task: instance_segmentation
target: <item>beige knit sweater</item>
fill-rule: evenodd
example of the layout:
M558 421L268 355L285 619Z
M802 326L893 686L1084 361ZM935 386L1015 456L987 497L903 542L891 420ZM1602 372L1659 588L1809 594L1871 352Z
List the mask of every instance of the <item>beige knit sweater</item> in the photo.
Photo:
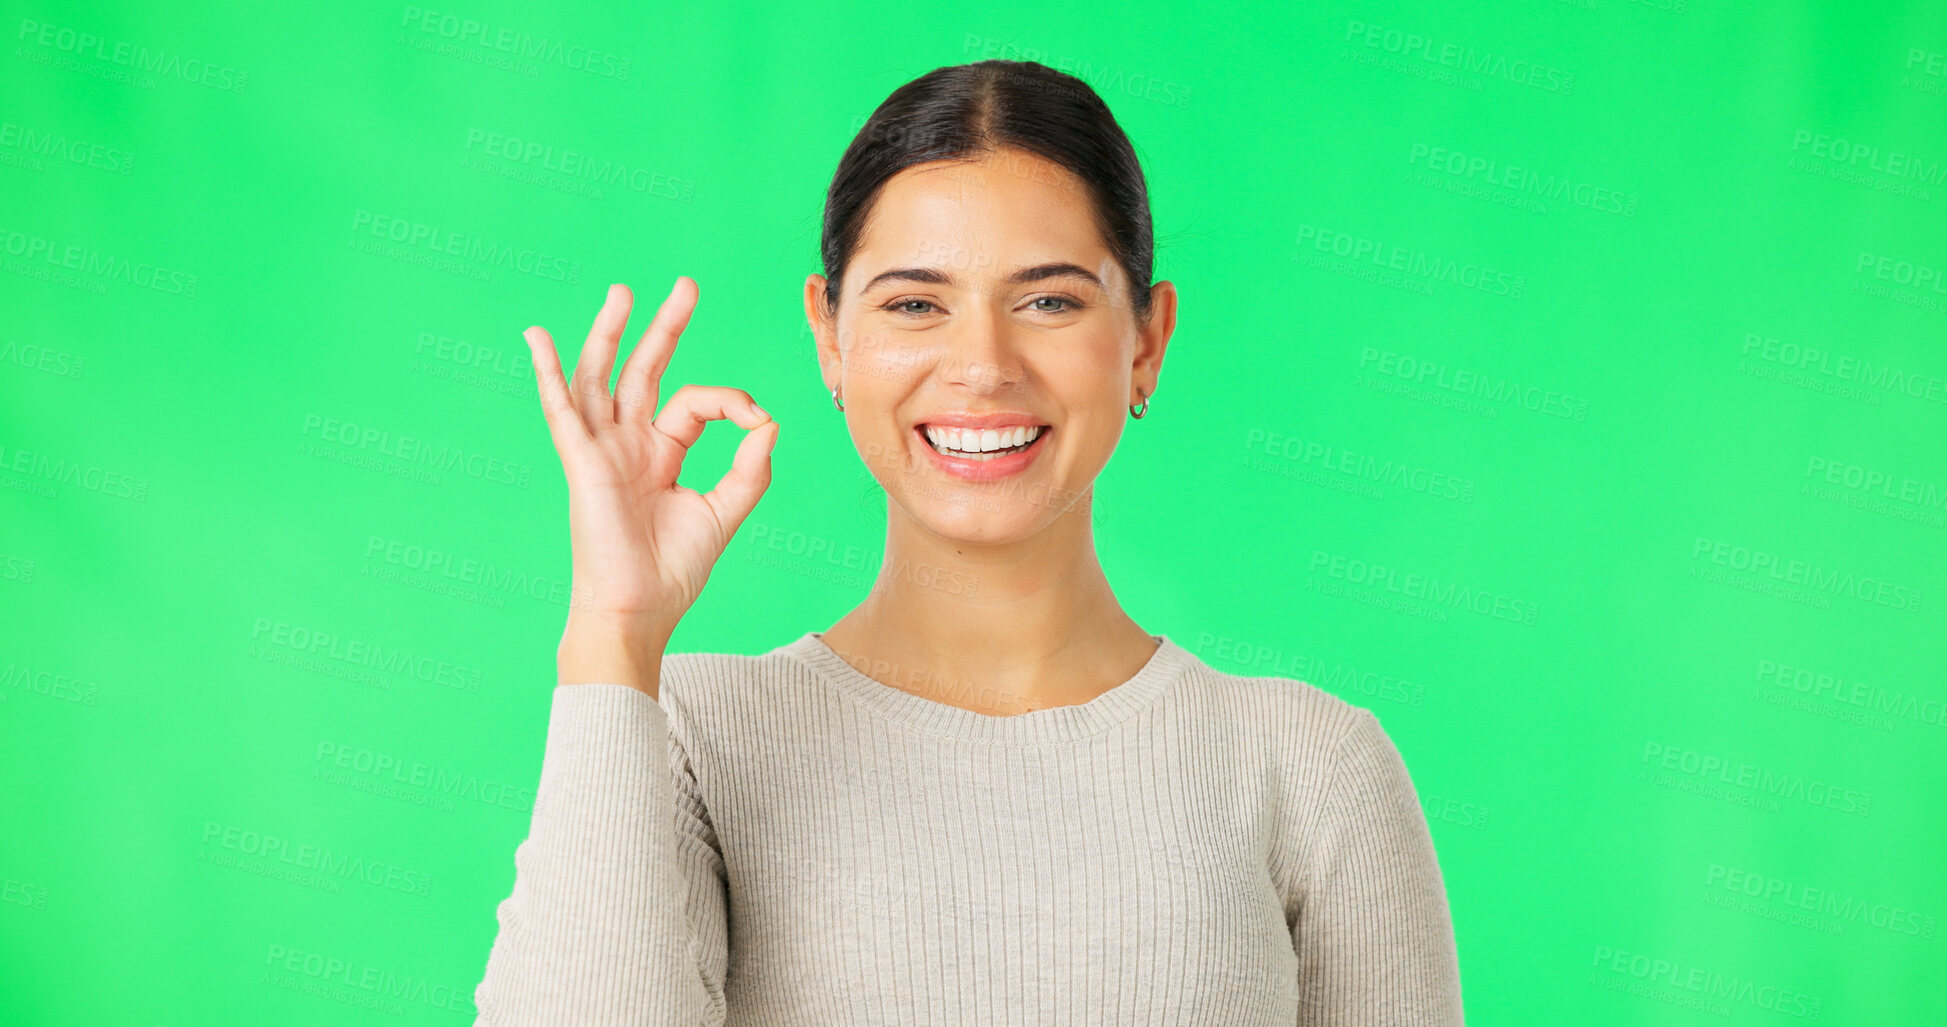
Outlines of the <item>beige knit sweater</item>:
M813 632L762 655L666 654L657 699L620 684L556 685L529 836L514 852L516 874L476 996L480 1024L795 1025L1461 1025L1462 1011L1455 942L1442 876L1415 789L1398 751L1373 714L1302 682L1219 673L1166 637L1137 675L1084 704L990 717L884 685L846 663Z

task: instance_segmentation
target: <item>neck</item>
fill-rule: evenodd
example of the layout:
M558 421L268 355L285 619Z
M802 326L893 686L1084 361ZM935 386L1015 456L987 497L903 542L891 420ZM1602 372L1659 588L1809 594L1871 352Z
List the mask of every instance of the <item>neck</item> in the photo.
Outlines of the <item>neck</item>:
M1153 652L1156 643L1119 607L1094 550L1089 502L1076 504L1030 538L996 545L945 539L917 523L889 501L886 558L870 595L823 635L828 645L871 677L896 688L984 712L1017 713L1045 707L1083 703L1133 676Z

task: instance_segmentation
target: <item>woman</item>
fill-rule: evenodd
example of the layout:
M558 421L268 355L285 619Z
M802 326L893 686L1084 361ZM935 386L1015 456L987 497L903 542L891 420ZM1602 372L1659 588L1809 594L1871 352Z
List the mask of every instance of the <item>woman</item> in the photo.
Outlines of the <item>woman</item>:
M885 562L873 593L834 625L757 656L664 652L676 624L767 485L778 424L741 389L683 385L656 414L662 372L696 301L696 284L680 277L608 393L630 293L613 286L568 382L547 332L529 329L546 420L568 477L576 602L564 634L533 821L476 999L482 1024L1460 1024L1457 959L1441 873L1407 768L1373 715L1300 681L1221 674L1121 610L1095 557L1090 490L1127 421L1146 414L1177 312L1174 287L1151 282L1152 236L1144 178L1129 142L1098 96L1082 81L1032 62L986 61L931 72L893 92L845 152L826 198L821 274L803 291L827 390L888 501ZM706 495L675 484L681 460L709 421L727 419L748 430L725 477Z

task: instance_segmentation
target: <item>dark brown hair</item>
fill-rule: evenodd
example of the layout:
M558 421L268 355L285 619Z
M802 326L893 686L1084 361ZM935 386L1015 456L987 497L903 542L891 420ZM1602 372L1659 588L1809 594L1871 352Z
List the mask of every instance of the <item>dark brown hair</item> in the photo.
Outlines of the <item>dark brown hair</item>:
M1098 225L1110 251L1129 279L1137 319L1149 318L1154 251L1153 231L1144 176L1130 141L1097 93L1079 78L1032 61L988 60L938 68L897 88L874 112L842 155L826 198L821 249L825 272L827 309L836 313L843 273L858 243L862 225L881 186L896 173L911 166L939 160L970 160L1011 146L1065 167L1088 185Z

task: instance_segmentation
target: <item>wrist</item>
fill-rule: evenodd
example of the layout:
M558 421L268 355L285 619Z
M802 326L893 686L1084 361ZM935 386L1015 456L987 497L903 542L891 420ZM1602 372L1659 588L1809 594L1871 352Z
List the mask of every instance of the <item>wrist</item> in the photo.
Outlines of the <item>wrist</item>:
M673 633L674 626L646 614L588 610L571 610L565 621L564 635L571 634L581 637L600 637L616 639L638 648L663 650Z
M627 619L619 620L601 617L584 617L578 614L571 617L562 637L557 656L559 684L614 683L636 688L654 697L658 690L660 663L667 646L668 636L662 629Z

